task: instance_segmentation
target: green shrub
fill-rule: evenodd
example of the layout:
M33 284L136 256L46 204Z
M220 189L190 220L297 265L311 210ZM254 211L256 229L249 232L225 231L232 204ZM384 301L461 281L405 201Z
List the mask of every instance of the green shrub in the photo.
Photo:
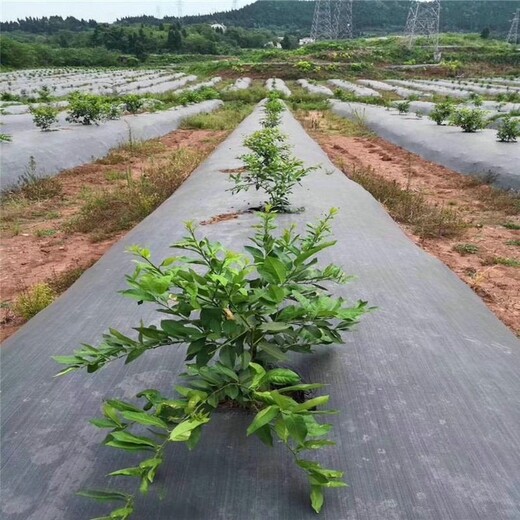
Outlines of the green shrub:
M409 100L402 100L404 101L399 101L394 104L394 105L397 109L399 112L399 114L405 114L409 112L411 103Z
M49 131L52 125L58 122L57 116L59 112L58 109L50 105L42 105L35 107L30 107L30 112L32 115L34 124L43 131Z
M501 142L516 142L516 138L520 136L520 122L518 119L514 119L509 116L502 118L497 133L497 139Z
M131 248L138 261L135 272L127 278L130 288L123 294L137 301L157 303L163 319L156 325L137 324L135 340L111 328L98 347L85 345L71 356L58 356L53 359L65 366L60 375L79 369L95 372L112 361L125 358L128 364L148 351L163 347L170 349L187 345L185 383L177 387L175 397L166 396L154 389L145 390L136 395L144 401L139 407L133 403L112 399L104 402L102 418L91 421L94 426L109 430L103 444L117 449L148 453L149 457L134 467L114 471L109 475L139 478L141 494L147 492L164 460L166 447L172 442L184 442L190 450L195 448L201 437L203 426L210 422L214 411L225 403L252 410L256 413L247 430L247 435L255 435L268 446L273 446L275 438L289 449L297 466L307 475L311 489L311 506L318 513L323 506L324 488L343 487L342 472L324 468L320 463L302 458L303 451L312 451L335 444L325 438L332 425L318 422L317 416L331 412L322 408L330 399L326 394L306 400L305 392L321 388L322 384L302 382L300 376L292 370L277 367L290 353L311 353L315 346L345 343L341 334L351 329L367 311L366 301L348 306L343 298L334 298L328 288L332 284L343 284L349 279L339 267L332 265L322 268L317 265L318 252L335 244L330 238L330 221L336 211L332 211L315 225L309 225L302 237L292 226L277 237L273 214L263 214L244 253L237 253L205 238L197 238L193 224L187 224L187 237L173 245L180 256L165 259L159 264L154 263L148 250L137 247ZM87 497L124 502L125 520L134 512L134 494L88 490L80 493Z
M0 133L0 142L11 142L12 140L12 136L8 134Z
M289 197L295 185L300 183L303 177L307 175L314 168L305 168L302 162L291 155L284 135L276 128L266 128L266 129L255 132L244 141L244 145L250 149L251 153L241 156L247 171L230 177L235 184L231 191L235 194L252 188L265 191L269 197L266 205L279 212L286 212L289 208Z
M86 93L79 92L75 92L69 95L69 103L67 121L84 125L98 124L98 123L106 118L107 104L102 97Z
M132 114L136 114L142 108L143 104L143 100L137 95L133 94L128 94L130 95L125 96L122 100L125 106L126 110Z
M438 124L436 125L443 125L445 121L449 120L450 117L454 109L454 104L448 100L440 103L437 103L435 107L428 117L432 120Z
M30 319L53 302L55 295L53 291L49 285L45 283L40 283L22 292L15 302L13 307L13 311L16 315L20 316L26 320Z
M450 124L462 128L463 132L473 133L486 127L487 123L485 117L485 113L479 109L473 109L465 107L457 107L452 113L450 117Z
M220 93L216 89L209 87L205 87L195 90L189 90L184 92L180 94L176 97L177 102L185 106L192 103L199 103L203 101L214 99L219 99Z
M51 98L51 92L48 86L44 85L38 92L39 100L46 103L50 102Z

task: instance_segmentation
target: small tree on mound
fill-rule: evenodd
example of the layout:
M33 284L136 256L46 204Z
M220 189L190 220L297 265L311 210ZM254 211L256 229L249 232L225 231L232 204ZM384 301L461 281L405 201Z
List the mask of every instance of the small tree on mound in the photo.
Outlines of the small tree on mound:
M295 185L300 183L303 178L315 168L305 168L303 162L291 155L289 147L286 143L286 137L276 128L266 128L266 129L255 132L244 141L244 145L250 149L251 153L242 156L247 172L230 176L235 185L231 191L235 194L252 188L265 191L269 197L266 203L273 211L287 212L289 208L289 198Z
M486 127L487 123L484 111L477 109L473 109L464 107L460 107L453 111L450 117L450 124L462 128L463 132L469 133L473 133Z
M520 135L520 121L507 116L503 118L498 129L497 135L497 139L501 142L515 142Z
M101 97L95 95L79 92L75 92L69 95L69 103L67 121L84 125L98 124L98 123L106 118L106 112L107 106L105 100Z
M57 108L56 108L51 105L42 105L35 107L30 107L30 112L32 115L34 124L43 131L49 131L52 125L58 122L57 116L59 112Z
M315 225L308 225L305 235L297 235L292 227L275 237L274 214L263 214L250 245L245 248L250 257L197 237L192 225L187 225L188 235L172 247L190 255L167 258L159 264L152 262L149 250L132 248L138 260L135 273L127 278L131 288L124 293L139 302L154 302L164 318L158 326L136 326L137 337L131 338L111 328L99 347L86 345L71 356L56 356L56 361L67 366L61 374L83 368L90 372L95 372L112 361L124 358L128 364L149 351L164 347L169 349L187 345L185 385L176 387L177 395L170 398L151 388L136 395L144 401L142 405L111 399L104 402L102 418L91 421L95 426L110 431L103 442L106 446L148 455L135 466L114 471L109 476L138 478L142 494L147 492L164 460L169 443L184 442L190 450L195 448L207 423L216 409L225 402L248 408L256 413L247 430L247 435L255 435L268 446L273 446L275 437L289 449L297 466L306 474L311 488L311 505L317 513L323 507L324 489L344 486L341 471L324 468L318 462L304 458L301 454L335 444L325 438L332 425L318 422L317 416L331 412L322 408L330 398L325 395L307 399L301 396L324 385L303 382L298 374L286 368L275 367L291 352L310 353L315 346L343 343L341 334L351 328L367 310L365 301L349 307L342 298L335 298L324 285L347 282L348 278L339 267L331 264L324 268L317 267L317 253L335 244L330 238L330 223L335 210ZM86 496L105 501L122 501L125 505L104 518L128 519L134 510L134 494L97 490L82 492Z
M451 114L454 109L454 104L448 100L440 103L437 103L435 107L428 117L432 120L438 124L439 126L444 124L450 118Z

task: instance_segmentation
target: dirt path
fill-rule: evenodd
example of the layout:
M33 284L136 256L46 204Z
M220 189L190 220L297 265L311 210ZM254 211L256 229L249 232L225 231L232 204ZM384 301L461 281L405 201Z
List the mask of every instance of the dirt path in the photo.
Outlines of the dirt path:
M94 263L117 241L129 230L112 233L107 236L88 233L71 232L67 227L72 218L79 212L92 193L119 189L129 182L129 176L134 181L145 175L148 169L168 158L177 149L196 150L200 162L227 136L228 132L200 130L178 130L159 139L140 144L133 149L123 148L112 152L105 159L64 172L55 177L55 185L59 187L59 194L40 201L29 201L22 199L3 205L0 234L0 253L1 263L0 286L1 290L0 327L0 342L11 336L25 321L13 312L12 305L22 292L39 283L49 283L59 293L71 285L80 274Z
M457 212L468 225L460 236L453 238L422 238L413 232L410 226L401 224L408 236L424 249L439 258L479 295L490 309L517 334L520 334L520 230L519 203L484 184L423 159L377 137L348 137L327 131L314 114L310 114L302 120L309 132L320 144L335 164L348 174L354 168L360 168L396 182L401 186L422 194L428 202L438 207L450 208Z

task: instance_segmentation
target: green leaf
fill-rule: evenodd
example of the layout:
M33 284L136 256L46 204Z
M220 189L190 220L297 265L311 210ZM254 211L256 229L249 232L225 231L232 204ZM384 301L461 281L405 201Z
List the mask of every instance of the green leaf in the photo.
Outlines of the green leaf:
M287 269L285 265L279 260L273 257L267 257L264 262L259 264L257 268L258 272L262 275L269 281L273 282L277 284L282 284L286 281L287 277Z
M287 369L278 368L269 371L266 376L267 381L274 384L279 385L294 385L300 382L300 376L292 370Z
M141 468L137 467L133 467L129 468L126 468L109 473L108 476L128 476L133 477L140 476L142 471Z
M193 431L198 427L210 421L210 417L201 417L199 418L193 418L182 422L173 429L170 434L169 439L170 441L179 442L183 442L187 441L190 437Z
M110 419L91 419L89 422L95 426L99 428L115 428L121 425L119 424L121 423L117 423Z
M310 497L311 501L311 505L315 512L318 513L321 511L324 502L324 498L323 494L322 487L314 484L311 488L311 492Z
M295 385L284 387L276 390L280 393L292 392L301 391L308 391L317 389L321 389L327 385L321 384L299 384Z
M258 387L261 383L266 375L266 372L264 368L260 365L256 363L251 362L250 364L249 362L249 366L255 373L255 374L249 387L249 388L253 389L258 388Z
M77 495L89 498L100 501L125 501L129 499L129 495L120 492L112 491L96 490L91 489L78 492Z
M279 347L274 345L267 342L261 342L259 345L259 349L269 355L273 359L278 361L282 361L286 359L286 355Z
M291 413L283 416L283 419L290 436L300 445L303 444L307 435L307 428L305 422L302 417Z
M309 410L316 407L327 404L329 400L329 396L327 395L325 396L320 396L307 401L297 406L294 410L294 412L297 412Z
M273 447L273 440L271 430L271 429L268 423L262 427L258 429L255 431L255 435L258 436L263 443L271 447Z
M247 437L254 433L260 428L272 421L275 417L276 418L280 411L280 407L273 405L266 407L258 413L250 425L247 430Z
M137 445L149 446L154 448L157 446L155 442L147 438L142 436L138 436L124 431L115 431L110 434L110 437L120 442L125 443ZM109 443L106 444L109 445Z
M136 422L142 425L149 426L154 426L163 429L168 429L168 425L164 421L158 417L148 414L144 412L140 412L124 411L121 415L126 419L130 421Z
M292 327L288 324L283 322L277 322L271 321L273 322L267 322L260 325L259 330L260 330L264 332L279 332L290 329Z

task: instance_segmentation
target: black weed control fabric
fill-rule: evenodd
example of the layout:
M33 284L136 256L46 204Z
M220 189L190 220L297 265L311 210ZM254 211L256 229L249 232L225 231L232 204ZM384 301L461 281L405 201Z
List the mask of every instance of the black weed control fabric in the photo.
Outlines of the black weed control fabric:
M337 446L320 453L323 465L344 470L349 488L328 490L322 520L515 520L520 518L520 342L449 269L414 245L369 194L338 171L294 119L287 113L282 125L295 147L295 153L309 165L320 165L292 195L296 205L305 207L304 213L279 216L280 227L314 221L331 206L340 210L333 227L338 244L324 253L321 261L338 263L358 278L336 292L352 300L362 299L379 308L363 319L356 331L347 335L345 345L318 349L316 354L295 358L294 367L310 382L327 382L332 404L341 414L330 417ZM243 137L257 129L260 115L258 110L237 129L170 199L119 242L63 295L4 344L2 354L2 517L6 520L84 520L105 514L107 507L74 495L81 488L122 487L128 481L107 482L106 472L134 465L136 456L100 446L103 434L86 421L100 415L101 400L110 397L131 399L139 390L152 387L170 392L183 368L184 348L165 348L142 357L128 366L116 363L93 375L79 373L52 379L58 369L50 355L70 354L81 342L96 343L109 325L127 332L142 319L147 323L159 321L152 308L125 299L116 292L124 288L124 274L133 269L125 249L134 243L149 247L157 260L172 254L168 246L183 236L183 220L205 221L218 214L239 211L258 204L260 195L231 196L227 169L238 167ZM182 445L173 445L153 491L141 500L135 518L158 520L305 520L317 518L309 505L307 483L281 446L269 449L257 439L244 436L252 416L229 412L216 414L195 451L190 452ZM238 250L245 244L257 217L247 212L237 219L200 227L199 232Z

